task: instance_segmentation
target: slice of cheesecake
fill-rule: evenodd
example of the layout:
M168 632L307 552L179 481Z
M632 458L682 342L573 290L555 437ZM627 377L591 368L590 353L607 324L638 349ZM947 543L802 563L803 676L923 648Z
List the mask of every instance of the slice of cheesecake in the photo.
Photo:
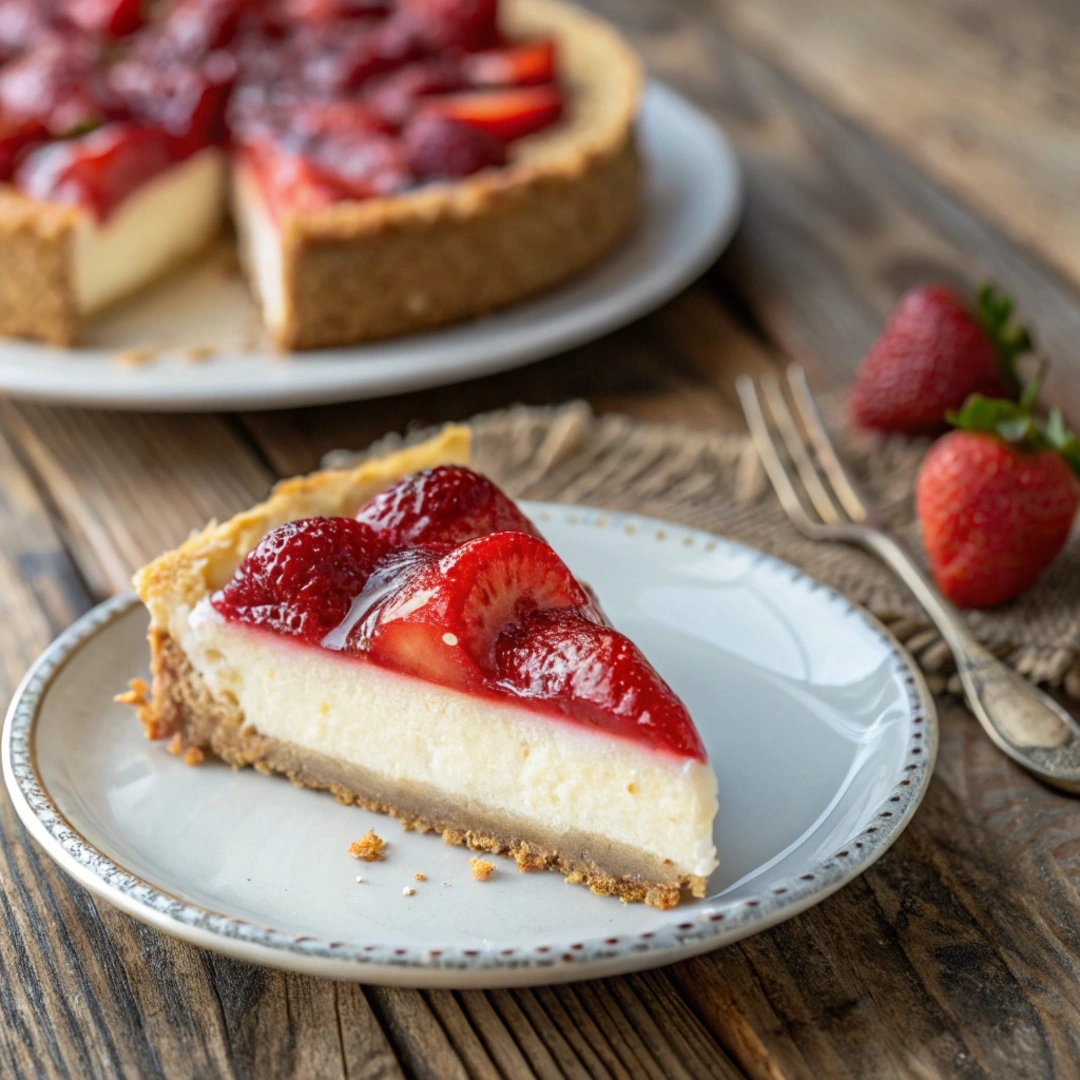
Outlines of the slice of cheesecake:
M513 855L521 869L552 868L602 894L669 908L686 892L701 897L716 862L711 828L717 807L716 782L702 743L685 707L633 644L606 621L596 602L512 502L488 481L464 467L469 455L469 429L451 427L435 440L348 471L320 473L280 485L268 502L220 526L213 526L139 572L135 583L151 614L152 696L138 707L148 735L214 754L232 764L285 774L299 784L331 790L340 800L397 816L407 828L438 831L449 842Z

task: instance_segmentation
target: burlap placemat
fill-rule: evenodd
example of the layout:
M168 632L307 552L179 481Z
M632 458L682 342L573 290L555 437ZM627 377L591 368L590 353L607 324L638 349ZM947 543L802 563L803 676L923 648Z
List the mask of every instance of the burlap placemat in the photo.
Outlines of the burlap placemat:
M788 522L775 499L748 438L739 434L715 434L614 416L595 417L583 401L554 408L515 407L474 417L475 464L514 497L573 503L634 512L709 530L784 558L864 606L887 625L917 658L935 692L959 690L949 651L912 596L875 558L847 546L807 542ZM969 613L970 624L980 641L1031 679L1080 697L1080 531L1075 530L1066 550L1032 590L1015 602L994 611ZM912 495L915 474L927 443L896 438L880 439L848 431L838 398L826 398L821 406L840 450L891 528L922 557ZM332 468L424 437L431 430L387 437L363 453L340 451L327 455L326 464Z

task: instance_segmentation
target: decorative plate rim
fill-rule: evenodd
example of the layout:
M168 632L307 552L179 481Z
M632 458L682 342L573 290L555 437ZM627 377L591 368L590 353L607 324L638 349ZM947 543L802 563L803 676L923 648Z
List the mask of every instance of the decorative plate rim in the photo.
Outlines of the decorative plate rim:
M265 927L185 901L138 877L81 836L51 797L35 765L34 732L47 691L73 655L88 642L140 604L132 591L99 603L62 633L35 661L15 692L2 729L2 762L5 783L19 817L52 860L92 892L135 917L163 931L243 960L342 979L401 986L443 987L531 985L605 976L662 965L726 945L800 914L861 874L888 850L909 823L928 786L938 749L937 710L919 667L891 633L865 610L785 561L738 542L659 519L574 505L525 502L537 517L560 515L567 524L653 531L658 540L740 552L787 575L790 581L823 593L856 616L887 648L908 697L909 751L890 791L836 853L806 868L804 873L748 899L702 901L672 910L672 921L652 931L526 948L482 949L414 949L326 940Z

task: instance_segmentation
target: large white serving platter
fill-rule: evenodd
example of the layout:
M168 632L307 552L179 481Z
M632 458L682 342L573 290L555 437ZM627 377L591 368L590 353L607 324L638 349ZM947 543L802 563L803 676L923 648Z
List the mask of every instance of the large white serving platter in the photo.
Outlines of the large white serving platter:
M231 250L219 249L194 267L119 308L90 327L83 347L67 349L11 340L0 341L0 395L98 407L152 410L262 409L368 398L452 383L521 366L589 341L650 312L694 280L718 256L733 232L743 204L738 162L722 132L707 116L670 89L654 81L645 93L639 137L648 166L645 211L636 232L603 262L565 286L496 315L435 332L369 345L280 356L268 345Z
M166 933L250 961L337 978L422 987L485 987L544 983L603 976L662 964L734 942L803 911L855 877L887 849L915 812L931 773L937 742L934 706L913 663L879 625L849 602L784 563L739 545L659 521L549 504L524 505L575 572L594 586L614 623L633 637L687 703L700 729L719 778L720 804L715 830L720 866L710 881L709 897L666 912L595 896L551 873L521 874L504 858L488 883L471 880L468 851L401 829L395 822L251 771L237 772L215 762L191 769L145 738L130 708L113 703L113 695L146 669L146 615L130 596L111 600L76 623L37 662L17 693L3 732L3 775L20 817L59 866L94 893ZM350 859L347 845L372 827L390 841L387 861L369 865Z

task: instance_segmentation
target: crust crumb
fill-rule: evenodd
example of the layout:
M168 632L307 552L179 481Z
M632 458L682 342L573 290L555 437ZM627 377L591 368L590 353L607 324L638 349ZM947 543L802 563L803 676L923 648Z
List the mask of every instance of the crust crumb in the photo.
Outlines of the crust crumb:
M183 738L178 731L170 740L167 746L168 752L175 756L180 756L184 750Z
M407 886L403 888L403 896L410 897L416 894L416 888Z
M145 349L133 348L116 352L113 357L116 362L123 366L130 367L137 367L145 365L155 358L156 354L153 349Z
M208 360L218 352L213 346L206 345L188 347L184 352L184 359L191 364L200 364Z
M422 873L418 873L414 875L414 880L421 882L425 882L427 879L426 875Z
M114 696L114 701L120 704L138 707L146 705L149 700L149 686L145 679L139 678L134 678L129 681L129 690Z
M487 881L496 869L495 865L489 861L475 856L470 858L470 864L473 878L478 881Z
M190 745L184 754L183 759L184 764L188 766L194 766L203 762L205 757L204 752L198 747Z
M385 841L375 834L374 830L370 829L366 835L360 839L352 842L349 847L349 854L356 859L368 862L381 861L385 860L384 850L387 845Z

